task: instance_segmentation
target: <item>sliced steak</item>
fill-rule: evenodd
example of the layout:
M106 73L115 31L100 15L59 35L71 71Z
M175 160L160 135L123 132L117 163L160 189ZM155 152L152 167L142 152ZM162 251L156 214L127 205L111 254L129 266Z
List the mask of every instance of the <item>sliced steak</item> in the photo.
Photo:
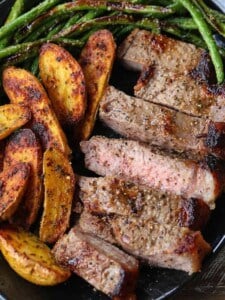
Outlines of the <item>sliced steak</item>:
M92 235L82 232L80 228L77 226L72 228L68 234L63 236L56 244L54 247L53 252L58 263L69 268L73 272L80 276L96 288L111 297L119 295L121 296L134 291L138 274L138 261L134 258L125 253L114 246Z
M97 178L85 177L80 177L78 184L80 188L79 196L84 205L85 211L94 214L102 216L109 216L113 215L120 216L134 216L142 219L144 223L154 222L192 228L194 230L202 228L206 223L209 217L210 211L208 206L202 200L196 199L185 199L180 196L173 195L169 193L150 188L146 189L133 183L112 177L101 177ZM108 240L110 230L106 226L105 230L108 234L104 234ZM98 220L92 220L96 226L98 224ZM104 227L100 222L102 229ZM106 222L107 223L107 218L105 218Z
M185 160L160 153L141 143L134 141L119 139L111 139L99 136L94 136L88 141L84 141L80 143L81 149L85 155L85 163L86 167L100 175L105 176L114 176L145 186L159 189L173 193L177 195L182 195L187 198L196 198L201 199L207 203L211 208L215 208L215 200L221 192L223 188L223 175L216 171L211 171L203 166L190 160Z
M184 152L193 157L200 157L210 153L225 158L225 123L218 123L185 114L163 106L145 101L139 98L129 96L110 85L106 91L101 101L99 114L100 118L106 125L127 138L146 142L164 149L170 149L179 152ZM215 138L218 143L215 143Z
M149 65L158 65L176 72L183 73L189 73L193 69L197 67L201 61L201 59L205 59L205 52L203 49L197 48L194 45L169 38L163 35L157 34L144 30L135 29L124 41L119 47L117 55L124 65L129 68L136 71L141 71L145 67Z
M134 89L135 96L151 102L160 104L194 116L203 117L205 118L210 116L210 110L212 105L217 106L217 101L215 95L208 90L207 85L197 81L192 77L182 73L176 73L166 68L155 66L149 66L144 69Z
M195 232L183 227L175 226L169 224L165 225L153 222L145 222L142 218L136 217L132 215L128 216L114 216L108 217L108 220L99 216L95 216L86 212L81 214L82 222L84 225L86 219L93 219L91 226L85 226L83 230L96 235L102 237L101 229L96 230L96 226L92 226L95 222L101 222L103 228L105 226L111 230L115 245L116 244L131 254L140 258L151 265L155 266L182 270L191 274L200 270L202 261L206 255L210 252L211 248L209 244L204 240L200 232Z
M85 210L81 213L79 220L79 225L81 229L85 232L87 232L97 236L102 239L112 244L116 244L116 242L113 236L111 227L108 221L108 217L106 216L102 216L100 217L96 215L94 215L89 212Z
M176 269L185 271L191 274L200 270L202 261L206 255L210 252L211 248L209 244L204 239L199 231L192 231L186 228L175 226L158 224L153 222L146 223L137 217L116 217L111 220L114 236L117 242L123 249L132 254L147 261L150 265L155 266Z

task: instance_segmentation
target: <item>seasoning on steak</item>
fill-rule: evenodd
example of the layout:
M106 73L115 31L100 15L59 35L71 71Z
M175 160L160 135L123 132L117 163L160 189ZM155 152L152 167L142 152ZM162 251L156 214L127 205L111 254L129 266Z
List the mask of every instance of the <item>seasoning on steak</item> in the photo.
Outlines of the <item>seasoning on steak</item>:
M119 295L121 296L134 291L138 274L138 262L136 259L120 250L116 247L92 235L82 232L80 228L77 226L72 228L68 234L63 236L56 244L54 247L53 252L58 263L68 268L84 279L96 288L111 297Z
M121 139L111 139L99 136L94 136L88 141L81 141L81 149L85 155L85 164L87 168L102 176L115 176L144 186L155 188L173 193L177 195L182 195L187 198L196 198L201 199L207 203L211 209L215 207L215 200L220 194L223 188L223 177L215 171L211 171L202 165L190 160L185 160L160 153L149 147L136 141L125 140Z
M109 216L113 215L120 216L132 216L132 215L141 219L146 223L151 222L156 222L162 224L178 225L184 227L188 227L194 230L202 228L206 223L209 217L210 211L208 206L201 199L185 199L180 196L173 195L169 193L150 188L146 189L133 183L112 177L101 177L97 178L85 177L80 177L78 184L80 188L79 196L84 205L85 211L102 216ZM105 231L101 222L101 228L108 234L104 234L109 241L108 237L111 233L107 225ZM99 224L98 219L92 220L95 224ZM105 224L109 221L105 218Z
M206 255L210 252L211 248L209 244L204 239L199 231L195 232L187 228L165 224L165 225L153 222L146 222L141 218L132 215L128 216L112 216L108 218L106 226L111 228L112 233L115 243L129 253L142 259L151 265L155 266L182 270L191 274L200 270L202 261ZM101 236L101 230L96 230L96 226L94 226L94 222L101 222L103 227L106 219L99 216L95 216L86 212L81 214L82 224L85 224L85 220L93 219L91 226L84 226L83 230Z
M144 30L135 29L123 42L119 47L117 55L124 65L129 68L136 71L142 71L146 66L153 65L159 65L162 67L167 68L173 71L181 73L188 73L192 70L198 66L202 58L205 58L205 50L198 48L191 44L169 38L163 35L157 34Z
M225 123L217 123L201 118L191 116L160 105L148 102L138 98L127 95L123 92L118 90L112 86L109 86L106 91L101 101L99 114L100 118L106 125L127 138L146 142L164 149L170 149L179 152L184 152L193 157L201 157L209 153L225 158ZM217 143L213 143L216 138Z
M116 244L116 242L113 236L111 227L108 221L108 217L106 216L102 216L100 217L96 215L94 215L85 210L80 214L79 223L79 225L83 232L84 231L90 233L97 236L102 239L112 244Z
M211 248L209 244L204 239L199 231L191 231L190 229L178 226L164 225L152 222L145 223L143 220L137 217L123 217L119 216L111 220L114 236L118 244L125 250L130 253L147 261L150 265L175 269L182 270L191 274L200 271L202 261L206 255L210 252Z

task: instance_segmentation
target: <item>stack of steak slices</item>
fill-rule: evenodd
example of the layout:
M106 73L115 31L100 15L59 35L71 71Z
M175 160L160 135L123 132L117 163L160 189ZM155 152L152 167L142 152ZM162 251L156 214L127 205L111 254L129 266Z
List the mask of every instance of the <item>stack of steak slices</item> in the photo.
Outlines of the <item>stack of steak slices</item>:
M142 71L134 90L134 95L130 96L112 86L108 87L101 101L99 115L100 119L109 127L125 138L115 139L95 135L88 141L82 141L80 145L85 157L85 166L102 177L94 178L80 177L78 181L79 189L79 197L83 205L83 210L75 228L57 243L54 250L59 261L65 265L70 265L73 271L110 296L124 293L123 288L125 282L119 283L118 272L124 272L129 280L137 278L137 261L133 261L130 269L123 264L130 261L132 256L151 265L182 270L191 274L200 270L202 261L212 248L204 239L201 232L210 216L210 211L215 208L216 200L223 191L224 173L223 160L225 156L225 97L222 89L217 89L208 83L211 75L211 62L206 52L191 45L143 30L134 30L118 49L118 57L125 66L136 71ZM104 272L103 261L109 265L115 266L114 272L109 271L114 280L112 286L107 284L113 279L103 276L104 284L96 275L95 280L90 280L89 276L93 271L93 264L99 268L99 272ZM88 250L91 257L91 263L85 255L80 258L77 253L86 253ZM127 253L117 252L116 247L122 249ZM72 247L74 241L76 241L76 248ZM103 286L110 287L106 292ZM64 256L59 253L64 252Z

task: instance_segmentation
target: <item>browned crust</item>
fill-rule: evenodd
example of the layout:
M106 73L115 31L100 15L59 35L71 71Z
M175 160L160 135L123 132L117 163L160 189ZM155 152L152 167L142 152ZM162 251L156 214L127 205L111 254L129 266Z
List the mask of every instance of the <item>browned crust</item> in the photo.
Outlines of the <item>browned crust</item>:
M182 201L182 208L179 215L179 225L183 227L187 227L193 230L195 230L202 229L206 224L210 216L210 209L209 207L203 200L199 199L195 199L191 198L186 200L186 199Z

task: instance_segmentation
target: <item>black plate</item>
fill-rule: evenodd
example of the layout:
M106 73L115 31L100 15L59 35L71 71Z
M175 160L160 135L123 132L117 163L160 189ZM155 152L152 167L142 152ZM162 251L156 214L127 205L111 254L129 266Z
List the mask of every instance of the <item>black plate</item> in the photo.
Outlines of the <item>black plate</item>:
M0 255L0 299L7 299L28 300L26 299L39 300L75 299L84 300L106 300L109 298L95 290L91 286L81 279L76 276L74 276L65 283L54 287L42 287L36 286L24 280L11 270L5 261ZM157 299L162 299L167 297L172 294L185 283L197 275L189 276L185 273L181 271L153 268L147 266L143 266L141 271L137 289L137 293L138 299L144 300ZM225 243L224 235L225 231L225 224L224 220L225 212L225 202L222 196L218 201L216 210L214 211L206 229L203 234L205 238L213 247L213 253L204 261L202 273L210 261L215 259L217 253L221 245ZM132 86L136 78L135 74L124 75L124 73L117 71L117 67L115 67L112 79L112 83L120 87L126 87L126 92L131 92ZM13 1L13 0L0 1L0 23L4 20ZM99 123L96 124L95 133L102 133L108 136L116 136L114 133L103 126ZM82 173L85 171L81 163L76 171ZM75 158L78 161L81 157Z

